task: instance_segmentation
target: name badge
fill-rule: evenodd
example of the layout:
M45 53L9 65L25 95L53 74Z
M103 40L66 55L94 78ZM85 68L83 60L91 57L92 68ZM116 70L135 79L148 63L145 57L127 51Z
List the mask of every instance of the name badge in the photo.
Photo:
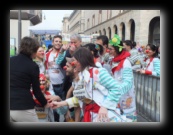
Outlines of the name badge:
M78 85L78 86L75 90L74 88L73 95L80 100L82 100L87 97L87 93L86 92L85 87L82 86L84 85Z

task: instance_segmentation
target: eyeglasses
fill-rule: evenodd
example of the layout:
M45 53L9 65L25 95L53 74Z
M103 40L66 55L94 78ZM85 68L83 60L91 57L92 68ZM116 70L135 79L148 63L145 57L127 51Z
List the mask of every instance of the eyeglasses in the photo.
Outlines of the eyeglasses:
M46 80L40 80L40 82L44 82Z

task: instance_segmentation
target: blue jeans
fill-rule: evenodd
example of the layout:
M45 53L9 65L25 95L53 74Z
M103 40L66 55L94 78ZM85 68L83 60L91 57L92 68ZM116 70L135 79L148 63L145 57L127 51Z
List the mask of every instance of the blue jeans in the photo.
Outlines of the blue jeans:
M55 95L57 95L63 100L65 100L65 93L63 89L64 88L64 84L58 84L56 85L52 84ZM55 122L59 122L60 115L58 111L56 110L58 109L54 109L53 111L54 115L54 120Z
M63 100L65 100L65 94L64 89L63 91L64 85L62 84L58 84L56 85L52 84L55 95L57 95Z

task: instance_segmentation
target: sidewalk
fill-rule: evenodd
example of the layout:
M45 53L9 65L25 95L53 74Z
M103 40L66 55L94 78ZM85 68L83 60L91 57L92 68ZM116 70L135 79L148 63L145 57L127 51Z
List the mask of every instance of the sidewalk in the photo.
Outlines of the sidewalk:
M149 122L141 116L139 115L137 115L137 122Z
M142 117L143 116L138 115L137 118L137 122L149 122L147 120ZM62 115L60 115L60 122L64 122L64 116Z

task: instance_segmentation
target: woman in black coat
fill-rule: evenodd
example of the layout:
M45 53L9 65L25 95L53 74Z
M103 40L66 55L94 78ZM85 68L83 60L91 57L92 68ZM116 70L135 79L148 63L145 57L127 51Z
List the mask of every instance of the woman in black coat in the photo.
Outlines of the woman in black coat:
M39 75L39 68L37 64L32 60L35 56L36 52L39 47L39 42L34 39L30 37L24 37L21 41L18 55L13 57L10 57L10 121L13 122L39 122L38 119L37 115L34 108L35 107L35 103L33 99L32 95L30 91L32 85L33 92L38 101L42 104L40 105L47 107L47 101L42 93L40 88Z

